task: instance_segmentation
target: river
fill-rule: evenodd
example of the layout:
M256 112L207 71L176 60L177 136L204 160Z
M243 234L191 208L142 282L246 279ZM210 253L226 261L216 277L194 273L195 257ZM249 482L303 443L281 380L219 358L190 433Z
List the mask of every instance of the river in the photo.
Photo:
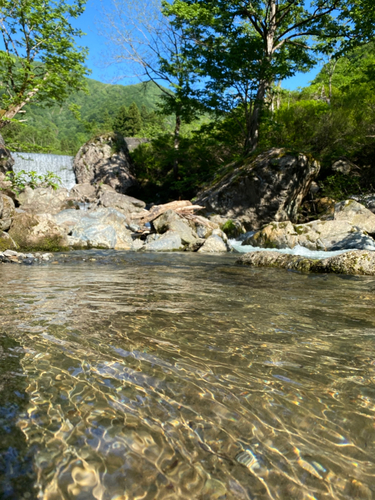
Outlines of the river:
M234 255L108 253L91 251L62 263L57 260L42 266L0 265L0 497L12 499L80 500L99 499L295 500L375 499L375 278L299 274L275 269L254 269L236 266Z

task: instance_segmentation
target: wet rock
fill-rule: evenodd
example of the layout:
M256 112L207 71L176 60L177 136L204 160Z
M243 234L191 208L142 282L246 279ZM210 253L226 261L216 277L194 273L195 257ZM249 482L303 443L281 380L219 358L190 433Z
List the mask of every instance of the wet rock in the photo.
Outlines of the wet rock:
M6 231L10 228L13 217L15 213L15 205L13 199L8 196L4 194L0 193L0 231Z
M174 251L183 250L184 248L181 238L179 234L173 231L169 230L158 238L146 243L144 247L144 251L155 251L159 252L166 251Z
M198 250L199 253L224 253L228 251L228 249L227 245L220 236L216 235L211 235Z
M329 273L356 275L375 275L375 252L363 250L355 250L336 256L323 259L314 259L293 255L283 254L276 252L269 251L261 252L262 251L251 252L244 254L236 261L238 264L256 267L272 267L304 272Z
M78 246L102 248L110 248L120 250L130 250L134 241L131 236L131 232L127 227L127 219L125 215L118 211L112 208L99 208L93 211L84 212L84 214L73 228L68 239L69 244L73 246Z
M240 220L247 229L256 229L272 221L285 221L294 219L303 199L309 191L311 183L317 175L320 169L319 163L303 154L294 155L287 154L285 150L275 148L253 159L248 159L239 167L227 167L227 171L220 180L197 196L196 203L205 206L207 210L215 212L227 218Z
M31 189L30 187L26 187L24 191L17 196L17 200L23 210L33 214L55 214L67 207L68 201L68 190L64 188L57 189L55 190L51 187Z
M74 160L73 167L78 184L87 183L95 185L102 183L107 184L117 191L124 194L132 187L138 184L132 172L133 168L130 161L129 152L126 143L123 138L110 134L105 134L89 141L80 148Z

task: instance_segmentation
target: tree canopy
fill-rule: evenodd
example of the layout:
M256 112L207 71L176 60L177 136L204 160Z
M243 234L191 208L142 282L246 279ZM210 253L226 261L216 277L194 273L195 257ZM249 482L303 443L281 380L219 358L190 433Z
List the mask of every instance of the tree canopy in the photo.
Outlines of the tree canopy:
M84 0L75 0L71 2L64 0L51 1L39 0L2 0L0 4L0 28L2 47L0 54L0 128L4 127L26 104L31 102L54 103L62 102L72 91L85 88L84 76L89 72L84 65L87 50L76 45L75 39L83 35L82 31L73 27L71 20L81 15L84 10Z
M164 2L165 13L174 17L174 23L182 32L186 40L183 55L195 72L195 87L190 85L185 94L201 99L210 109L221 110L242 106L245 115L246 147L249 151L257 146L261 111L275 81L284 79L293 75L298 71L310 69L316 63L318 53L332 53L336 44L340 53L357 44L366 42L374 32L375 20L374 8L369 0L176 0L171 4Z

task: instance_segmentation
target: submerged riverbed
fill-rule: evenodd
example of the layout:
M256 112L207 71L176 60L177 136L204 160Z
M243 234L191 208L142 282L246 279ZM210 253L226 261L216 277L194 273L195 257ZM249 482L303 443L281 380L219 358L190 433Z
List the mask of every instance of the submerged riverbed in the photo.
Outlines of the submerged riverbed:
M371 499L375 497L375 278L295 274L283 270L236 267L234 255L162 254L116 253L116 260L78 261L82 254L76 253L77 261L40 266L0 265L0 498L81 499L200 499L252 500L285 499ZM95 259L96 252L85 252L85 257Z

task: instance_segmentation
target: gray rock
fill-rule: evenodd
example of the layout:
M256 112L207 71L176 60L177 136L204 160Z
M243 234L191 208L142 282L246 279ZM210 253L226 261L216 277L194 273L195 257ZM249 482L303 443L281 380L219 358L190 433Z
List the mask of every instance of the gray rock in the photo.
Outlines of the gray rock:
M317 175L320 169L319 163L303 154L295 155L288 154L282 149L273 149L253 159L245 160L243 165L236 168L228 167L228 172L222 176L220 180L199 194L194 203L205 206L207 210L215 212L227 218L239 219L247 230L256 229L272 221L285 221L294 219L303 199L308 193L311 183Z
M24 191L17 196L17 200L21 206L22 210L35 214L55 214L67 207L68 199L68 190L64 188L60 188L55 191L52 187L31 189L30 187L26 187Z
M251 235L241 243L244 245L249 245L264 248L294 248L297 244L311 250L317 250L330 251L355 248L358 249L370 250L375 249L375 241L366 233L346 220L332 220L324 221L318 220L305 224L296 225L290 222L274 223L268 225Z
M201 253L223 253L228 251L227 245L226 244L220 236L216 235L213 235L209 237L199 249L198 252Z
M142 212L146 204L142 201L137 199L117 192L111 187L107 185L102 185L98 190L97 195L97 199L98 205L103 206L107 208L113 208L120 211L125 214L136 213Z
M131 246L131 250L133 251L137 251L142 249L145 245L145 243L143 241L139 239L135 239L132 244Z
M165 232L169 229L169 227L172 222L180 219L179 215L174 211L172 210L168 210L152 221L152 224L154 228L157 232L161 234Z
M336 256L323 259L315 259L269 251L265 252L260 251L243 254L237 261L238 264L256 267L272 267L304 272L331 273L353 275L375 275L375 251L355 250Z
M350 200L346 200L336 204L334 210L334 220L339 221L347 221L354 226L358 227L358 228L371 234L375 234L375 215L371 211L361 204L351 198Z
M358 166L357 166L349 160L345 158L343 158L334 162L331 167L334 172L339 172L344 174L347 175L351 174L351 173L359 170Z
M181 238L179 234L173 231L168 231L162 235L157 239L148 243L144 247L144 251L153 251L157 252L162 251L176 251L184 249Z
M173 231L179 234L182 241L185 245L189 245L194 243L198 237L197 235L190 226L188 222L181 218L177 213L172 210L168 210L156 219L153 221L153 225L157 232L162 234L168 231Z
M89 183L76 184L70 191L69 196L71 200L84 203L92 203L96 201L96 187Z
M66 234L69 234L73 229L81 220L85 216L87 216L87 212L82 211L74 209L66 209L54 215L53 218L57 225L63 229Z
M141 144L149 143L150 141L149 139L145 138L125 137L124 139L127 145L129 151L131 152L135 149Z
M89 246L103 248L112 248L120 250L129 250L132 248L133 240L131 236L131 232L127 227L127 220L125 215L114 209L110 208L99 208L93 211L86 212L76 225L72 228L71 235L68 239L70 245L76 245Z
M124 194L132 187L138 184L132 172L133 168L131 164L128 149L125 141L121 137L116 137L112 134L105 134L89 141L80 148L74 160L73 166L78 184L87 183L96 185L100 183L108 184L117 191Z
M4 194L0 193L0 231L6 231L10 228L13 217L15 213L15 205L13 199L8 196Z
M9 250L4 251L3 254L4 255L7 257L13 256L17 256L18 254L18 252L8 249Z

